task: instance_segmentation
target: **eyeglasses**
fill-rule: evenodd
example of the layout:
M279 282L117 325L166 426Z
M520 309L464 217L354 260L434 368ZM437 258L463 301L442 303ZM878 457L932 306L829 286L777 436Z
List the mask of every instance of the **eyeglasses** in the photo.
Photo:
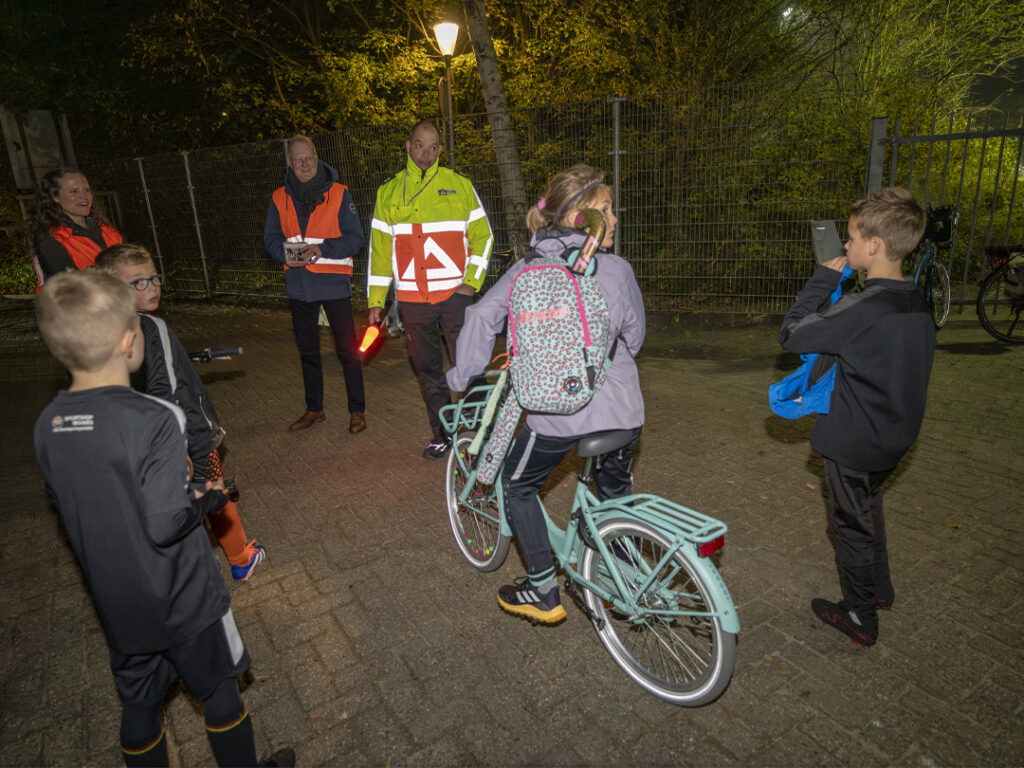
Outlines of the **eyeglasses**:
M163 275L155 274L149 277L141 278L134 280L129 283L137 292L145 291L151 283L155 287L161 287L163 280Z

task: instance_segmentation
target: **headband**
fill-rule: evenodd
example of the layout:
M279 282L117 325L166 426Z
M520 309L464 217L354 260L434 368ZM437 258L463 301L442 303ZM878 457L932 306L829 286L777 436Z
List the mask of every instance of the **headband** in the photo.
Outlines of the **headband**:
M552 223L557 222L563 212L568 206L570 204L582 195L593 188L603 183L602 181L595 181L581 189L565 201L560 207L554 215L552 219Z

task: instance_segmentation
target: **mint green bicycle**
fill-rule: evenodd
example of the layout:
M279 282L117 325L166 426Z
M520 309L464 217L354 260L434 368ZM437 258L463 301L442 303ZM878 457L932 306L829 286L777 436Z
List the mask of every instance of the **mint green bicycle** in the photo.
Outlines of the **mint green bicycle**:
M595 459L623 447L632 435L627 431L611 431L581 438L576 451L584 460L577 481L571 510L565 529L556 524L542 505L556 562L565 574L565 590L592 622L604 647L629 677L652 695L678 706L699 706L712 702L726 689L732 675L739 622L730 594L709 555L723 547L726 524L650 493L600 502L589 488ZM458 403L441 409L441 420L453 440L446 471L447 510L455 540L465 558L479 571L490 572L500 567L507 556L512 535L504 516L504 500L500 481L486 487L476 481L476 461L483 438L474 443L478 431L488 429L491 416L511 389L502 376L498 383L474 388Z

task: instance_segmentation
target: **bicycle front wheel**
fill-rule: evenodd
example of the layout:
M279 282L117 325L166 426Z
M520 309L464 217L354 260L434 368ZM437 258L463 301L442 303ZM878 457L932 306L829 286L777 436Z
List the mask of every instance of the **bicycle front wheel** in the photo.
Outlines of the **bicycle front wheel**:
M500 534L500 512L496 487L479 485L472 490L466 502L462 503L459 497L468 480L469 468L468 449L476 433L470 431L459 434L448 456L446 476L446 496L447 510L453 534L463 556L477 569L484 572L490 572L500 567L504 561L510 545L510 537Z
M932 265L931 280L931 286L932 314L934 323L937 329L942 328L948 320L951 303L951 282L948 270L942 262L934 260Z
M627 616L589 590L585 592L586 603L595 618L595 627L604 646L627 675L648 692L664 701L681 706L700 706L716 700L730 683L735 660L735 635L724 631L719 618L708 615L676 615L643 611L692 612L696 614L710 614L717 610L710 592L684 551L679 550L655 573L650 585L642 595L639 590L672 547L667 538L644 523L625 518L603 521L598 528L599 535L616 561L612 566L618 569L631 595L642 608L637 615ZM581 566L583 578L617 592L608 567L597 550L585 546Z
M978 297L976 307L980 323L987 332L999 340L1013 344L1024 344L1024 287L1017 279L1008 279L1009 267L1005 265L990 273L983 282Z

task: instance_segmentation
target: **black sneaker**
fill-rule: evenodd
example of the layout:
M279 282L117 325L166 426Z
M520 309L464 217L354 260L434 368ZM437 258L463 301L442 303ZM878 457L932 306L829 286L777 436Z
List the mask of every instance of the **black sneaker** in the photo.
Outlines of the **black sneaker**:
M872 627L866 616L863 621L855 612L848 610L846 602L834 603L821 598L816 598L811 601L811 609L821 621L845 634L856 644L867 647L875 644L877 639L877 619Z
M546 593L539 593L529 582L528 577L519 577L514 584L500 587L498 593L498 602L503 609L511 614L523 617L534 623L556 624L565 619L567 614L560 601L559 590L557 586Z
M452 439L449 435L442 437L435 437L425 448L422 455L424 459L432 460L439 459L445 456L451 447L452 443Z
M272 768L276 767L285 768L294 768L296 761L294 750L286 747L278 750L269 756L265 756L258 761L258 768Z

